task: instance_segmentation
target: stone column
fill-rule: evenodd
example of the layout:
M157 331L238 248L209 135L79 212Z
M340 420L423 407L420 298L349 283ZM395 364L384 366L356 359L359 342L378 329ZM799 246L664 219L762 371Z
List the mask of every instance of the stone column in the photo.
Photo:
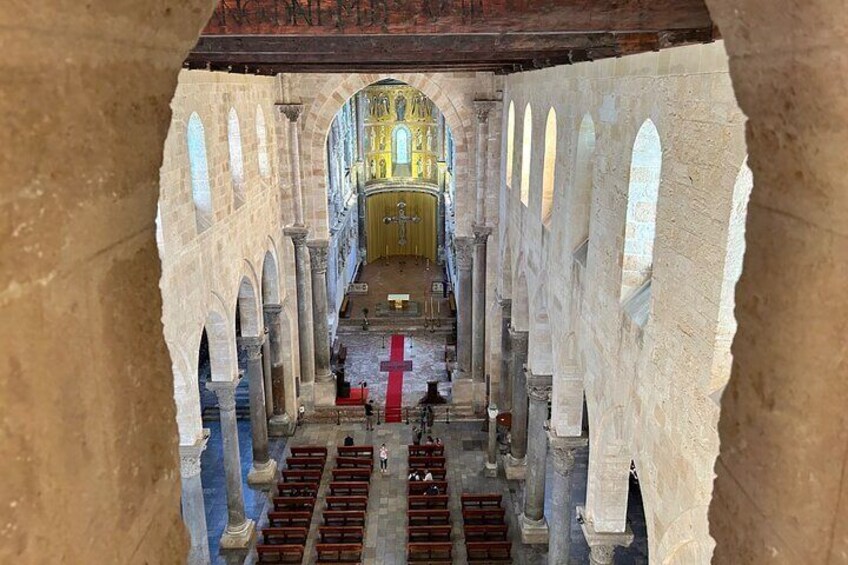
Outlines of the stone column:
M249 485L259 487L269 487L275 483L277 468L277 462L270 458L269 451L265 398L262 352L265 337L240 337L239 346L246 355L247 359L247 375L249 390L250 412L252 439L253 466L246 479Z
M480 225L474 225L474 232L473 296L472 352L472 374L474 382L481 383L485 381L486 294L487 276L486 278L487 240L492 231L491 227Z
M209 565L211 562L208 541L208 534L201 476L201 455L206 446L208 437L204 435L193 445L179 445L181 481L182 488L181 497L182 517L190 536L190 548L188 559L188 565Z
M554 471L551 496L552 512L550 512L548 561L548 565L569 565L569 556L571 544L572 492L572 472L574 468L576 450L587 446L588 440L584 437L557 437L549 432L548 437L549 445L548 454L552 462Z
M220 541L220 548L225 549L245 549L253 543L255 536L255 521L246 518L245 513L242 483L238 435L236 416L235 389L239 381L237 377L231 381L211 381L206 384L207 388L216 393L219 404L227 498L228 516L228 522Z
M509 480L521 480L525 479L526 463L528 403L526 386L525 367L527 360L529 335L527 331L514 330L510 328L510 335L512 356L511 367L513 396L512 401L512 416L510 450L505 466L506 475Z
M458 320L457 357L459 368L459 378L471 378L472 332L472 278L471 274L473 263L473 240L469 237L457 237L455 240L458 277L457 300Z
M476 128L477 132L476 155L476 196L475 223L482 225L486 223L486 176L489 169L487 165L488 155L488 144L489 132L488 119L490 110L498 103L492 100L473 100L476 114Z
M272 377L271 343L269 337L269 329L265 326L264 333L264 338L262 350L263 376L263 385L266 420L270 420L274 412L273 386Z
M445 196L444 192L445 188L443 185L442 190L438 195L437 200L437 263L441 265L444 263L445 250L445 237L446 231L445 224L446 220L445 215Z
M521 522L522 541L526 544L548 544L548 527L544 514L544 508L546 481L546 469L548 441L545 425L548 413L548 403L551 397L552 387L552 376L528 373L526 386L529 399L529 411L527 435L528 440L526 476L524 496L524 510Z
M589 561L591 565L612 565L614 551L617 546L627 547L632 543L633 539L632 531L628 528L623 532L599 532L595 530L594 525L590 517L586 516L584 508L580 505L576 511L583 533L590 548L590 552Z
M501 381L499 389L500 396L499 403L503 410L507 412L511 411L512 403L512 388L513 384L512 365L512 341L510 337L511 313L511 299L505 299L501 298L499 302L502 309L501 342Z
M289 157L292 181L294 226L300 226L304 225L300 148L300 129L298 120L303 111L303 104L276 104L279 111L287 117L289 121Z
M263 307L264 323L267 330L267 345L270 350L270 369L271 392L270 396L273 400L272 413L268 425L268 432L271 437L289 436L293 431L293 421L286 411L286 394L293 391L286 391L285 378L285 370L282 353L283 348L281 328L282 320L282 305L276 304L270 304ZM266 383L269 378L266 373Z
M313 402L313 386L315 371L313 348L313 332L311 314L311 295L309 269L309 255L306 243L308 228L296 226L285 228L284 234L292 239L295 253L295 268L298 327L298 338L300 365L300 378L302 386L301 395L304 403L311 406Z
M315 348L315 388L314 392L315 404L321 406L332 406L335 401L335 382L330 363L330 351L328 317L328 305L326 280L328 249L328 240L311 240L307 245L310 253L311 269L313 332Z
M485 475L488 477L497 477L497 425L498 407L494 404L490 404L487 410L488 419L488 441L487 460L485 466Z

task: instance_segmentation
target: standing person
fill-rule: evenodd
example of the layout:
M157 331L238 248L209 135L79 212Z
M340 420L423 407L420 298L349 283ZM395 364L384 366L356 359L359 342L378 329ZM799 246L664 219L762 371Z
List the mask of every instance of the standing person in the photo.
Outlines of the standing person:
M373 431L373 400L369 400L364 406L365 411L366 427L366 431Z
M432 407L428 405L427 408L427 426L430 431L432 431L433 426L435 422L435 413Z
M387 472L388 458L388 451L387 447L384 442L379 449L379 454L381 474Z
M418 428L414 426L412 431L413 437L412 439L413 445L420 445L421 438L421 434Z

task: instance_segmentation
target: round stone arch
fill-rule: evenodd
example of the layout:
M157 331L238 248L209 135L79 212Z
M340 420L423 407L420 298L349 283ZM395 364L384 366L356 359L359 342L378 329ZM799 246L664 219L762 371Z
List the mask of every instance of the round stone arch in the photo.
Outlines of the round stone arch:
M176 416L180 444L188 445L193 443L202 433L202 418L200 406L199 390L197 386L199 349L203 327L200 327L190 333L191 337L187 345L169 340L165 340L171 356L174 387L174 397L176 408Z
M261 299L259 279L255 269L250 261L244 260L245 268L239 279L237 294L237 302L240 314L241 332L242 337L257 337L262 335L263 329Z
M425 73L390 73L386 74L361 74L333 77L325 83L325 91L311 103L304 119L304 187L311 191L318 191L318 197L313 193L304 197L305 207L304 212L306 221L315 229L314 237L324 237L327 233L327 172L328 168L326 144L332 122L343 105L359 91L381 80L390 79L401 81L419 90L433 102L444 116L454 138L455 156L455 181L457 186L467 188L457 191L458 208L473 210L474 195L471 190L469 153L473 137L473 112L469 101L463 105L463 98L470 96L467 92L457 90L441 82L440 78ZM459 227L460 232L464 228L471 229L470 225Z
M548 276L546 270L536 277L532 301L530 305L528 363L534 374L543 375L553 375L553 362L550 319L548 311L547 288L546 282Z
M589 410L590 417L595 416L597 421L590 421L590 447L586 505L587 511L598 531L621 532L625 531L631 456L629 449L624 422L624 407L615 406L605 411L598 419L598 410ZM587 393L587 404L590 397Z
M522 255L517 262L513 272L513 283L512 288L513 292L512 305L512 327L518 331L530 331L530 325L529 285L526 274L527 267Z
M502 252L500 259L500 271L498 279L498 288L501 298L506 299L511 299L512 295L512 274L513 270L511 245L508 231L503 238L503 242L501 246Z
M262 305L281 304L282 298L282 292L278 256L275 242L272 237L268 237L268 241L262 261L261 295Z
M210 368L212 381L229 381L234 379L238 372L237 357L235 346L235 334L234 311L229 315L230 308L227 301L213 291L206 309L203 327L206 331L209 345ZM197 346L200 347L200 338L198 333Z

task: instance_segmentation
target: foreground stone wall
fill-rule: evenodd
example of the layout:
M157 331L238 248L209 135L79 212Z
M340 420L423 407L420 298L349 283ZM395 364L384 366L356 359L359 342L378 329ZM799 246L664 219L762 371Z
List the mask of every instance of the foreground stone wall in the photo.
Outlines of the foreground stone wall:
M242 281L247 280L260 298L254 309L266 304L282 304L286 390L294 392L297 371L296 310L292 243L281 232L290 217L291 207L282 205L290 198L291 190L283 121L276 114L278 78L182 70L172 104L173 118L165 145L161 176L161 197L159 206L160 250L163 269L162 288L164 329L172 359L181 443L191 445L201 432L198 374L198 353L203 327L215 316L224 320L226 340L235 348L235 312ZM196 112L204 124L214 218L211 227L198 234L185 129L190 116ZM239 118L244 165L243 204L237 203L230 162L228 139L228 116L232 107ZM209 328L213 380L230 380L237 370L234 356L218 352ZM271 174L267 179L260 174L256 110L261 109L267 131ZM258 315L241 302L243 334L247 335L247 320ZM287 412L294 418L297 408L295 394L287 394Z
M717 43L523 74L507 77L504 114L506 124L510 102L515 104L514 178L510 189L504 184L501 223L504 252L501 260L512 279L500 285L501 292L512 298L513 325L530 331L529 368L536 374L554 373L553 427L559 435L580 435L585 392L590 430L590 460L587 511L599 531L622 531L625 526L629 462L635 461L644 497L651 561L659 563L706 563L713 549L707 526L707 509L712 493L712 467L718 451L718 405L709 395L724 383L712 372L728 252L728 230L734 211L734 188L745 159L744 118L734 99L723 44ZM651 286L622 300L622 272L626 254L624 240L633 144L640 127L649 119L655 124L663 148ZM542 227L541 218L545 126L550 108L556 110L557 152L553 218L550 228ZM529 102L533 119L529 207L519 201L524 111ZM580 133L587 123L594 127L594 153L587 152ZM580 177L588 169L590 183ZM588 248L583 245L587 225Z
M169 107L181 62L211 13L212 2L112 1L34 3L16 0L6 4L0 42L6 54L0 98L0 142L4 148L0 160L0 233L0 348L3 368L0 372L0 405L3 421L0 437L0 523L0 563L175 563L186 553L187 539L180 521L177 434L170 365L161 325L160 269L155 237L155 218L162 150L170 119Z

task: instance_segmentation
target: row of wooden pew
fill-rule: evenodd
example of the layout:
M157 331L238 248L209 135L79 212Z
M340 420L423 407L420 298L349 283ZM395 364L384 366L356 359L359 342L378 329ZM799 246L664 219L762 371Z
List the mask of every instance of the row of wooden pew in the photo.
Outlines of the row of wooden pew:
M269 526L262 530L260 541L257 545L258 563L302 563L309 531L327 456L327 448L318 446L291 447L291 454L286 460L286 468L281 471L281 480L278 484L276 495L272 498L273 508L269 513Z
M512 564L511 551L512 544L509 540L508 527L505 520L505 511L502 505L502 494L463 494L461 499L464 535L468 563L505 564Z
M451 528L446 462L443 445L409 445L408 450L408 466L410 474L417 472L423 477L428 471L433 477L433 481L408 481L408 529L407 560L409 564L431 565L453 563L453 545L451 541ZM435 486L439 494L427 493Z

